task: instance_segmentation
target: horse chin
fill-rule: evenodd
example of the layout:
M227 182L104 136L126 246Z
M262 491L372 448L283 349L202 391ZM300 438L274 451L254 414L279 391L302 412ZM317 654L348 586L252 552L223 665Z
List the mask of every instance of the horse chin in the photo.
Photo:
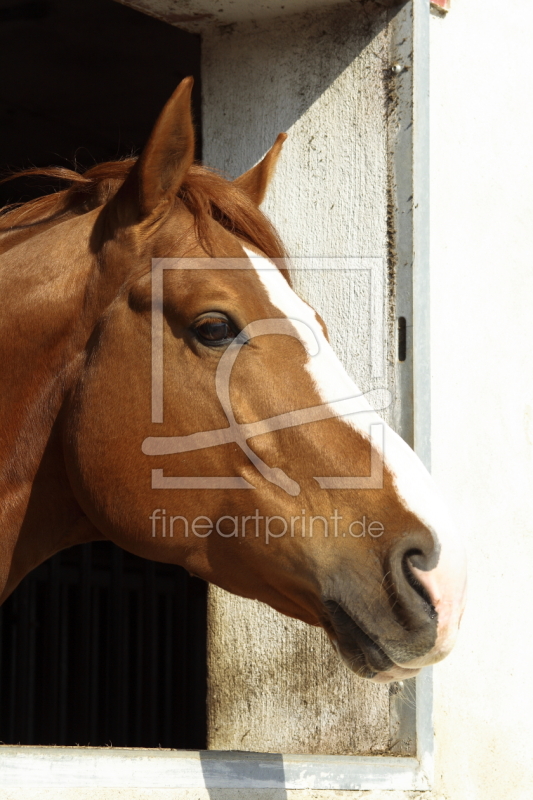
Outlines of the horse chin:
M375 674L374 676L370 677L370 680L376 683L384 683L399 682L414 677L420 673L420 668L414 669L408 669L397 666L387 671Z
M323 625L333 645L344 664L352 671L360 677L378 683L385 683L402 681L416 676L424 664L415 659L405 664L393 659L388 651L365 631L354 617L346 612L343 607L334 601L325 601L326 615L323 620Z
M408 668L400 666L392 662L390 666L384 669L377 668L369 662L361 648L350 648L350 652L346 652L340 648L338 641L332 637L331 641L340 658L347 667L359 677L377 683L387 683L403 681L414 677L419 674L421 668Z

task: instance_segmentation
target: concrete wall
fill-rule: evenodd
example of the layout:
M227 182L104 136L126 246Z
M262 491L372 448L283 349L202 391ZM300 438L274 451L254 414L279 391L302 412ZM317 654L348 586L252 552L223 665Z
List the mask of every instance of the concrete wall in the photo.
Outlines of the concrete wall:
M272 218L293 259L293 279L296 289L319 310L329 326L334 346L362 390L385 386L394 389L394 370L389 363L379 376L372 375L377 356L370 353L371 272L345 257L378 257L380 309L386 305L388 154L387 96L384 66L388 59L387 14L382 8L347 4L320 13L297 15L259 24L255 22L205 30L202 46L204 161L235 177L261 158L281 130L289 134L264 210ZM279 752L355 754L386 753L397 736L389 711L389 689L358 680L342 666L323 632L283 617L266 607L210 588L209 627L209 748ZM324 269L307 271L305 257L326 257ZM394 753L406 752L398 742ZM330 269L344 265L349 269Z

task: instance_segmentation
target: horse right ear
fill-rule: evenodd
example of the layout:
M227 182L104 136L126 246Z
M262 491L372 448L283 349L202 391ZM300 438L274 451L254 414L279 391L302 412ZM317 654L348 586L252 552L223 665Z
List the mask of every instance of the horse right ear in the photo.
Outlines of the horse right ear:
M287 137L287 133L280 133L276 139L275 143L260 162L236 179L235 178L234 184L248 195L255 205L259 206L263 200L274 173L275 169L283 144Z
M143 220L150 217L161 205L176 195L194 159L195 139L191 108L191 94L194 81L193 77L186 77L179 85L164 107L139 158L117 196L117 201L126 201L128 206L134 205L134 214L137 219Z

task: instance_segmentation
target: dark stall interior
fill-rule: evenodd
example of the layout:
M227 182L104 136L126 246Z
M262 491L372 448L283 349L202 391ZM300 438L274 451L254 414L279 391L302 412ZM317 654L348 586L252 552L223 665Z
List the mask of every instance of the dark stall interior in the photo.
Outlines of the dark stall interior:
M146 561L123 551L109 542L94 542L62 552L32 572L0 609L0 742L14 744L204 748L206 741L206 585L179 567ZM0 0L0 169L4 174L25 168L58 165L83 170L98 162L138 154L163 104L183 77L195 75L194 107L199 132L200 119L200 39L110 0ZM24 201L60 187L50 180L25 177L0 185L0 205ZM198 157L202 146L198 132Z
M33 166L59 165L83 169L99 162L131 155L142 147L160 110L181 79L191 73L196 78L193 99L196 121L200 123L200 38L109 0L0 0L0 94L1 168L21 169ZM1 185L0 204L28 199L44 190L34 181Z

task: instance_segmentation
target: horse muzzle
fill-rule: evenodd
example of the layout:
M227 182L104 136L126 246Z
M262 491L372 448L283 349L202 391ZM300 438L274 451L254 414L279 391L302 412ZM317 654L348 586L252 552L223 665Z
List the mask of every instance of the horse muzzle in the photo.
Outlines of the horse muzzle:
M446 549L437 555L426 556L419 548L412 548L412 540L408 536L406 541L390 553L373 602L363 595L359 598L356 592L335 592L323 601L324 612L323 625L344 663L359 676L378 682L396 681L415 676L422 667L436 663L446 657L454 645L465 603L466 591L466 571L457 554ZM368 579L363 582L368 592Z

